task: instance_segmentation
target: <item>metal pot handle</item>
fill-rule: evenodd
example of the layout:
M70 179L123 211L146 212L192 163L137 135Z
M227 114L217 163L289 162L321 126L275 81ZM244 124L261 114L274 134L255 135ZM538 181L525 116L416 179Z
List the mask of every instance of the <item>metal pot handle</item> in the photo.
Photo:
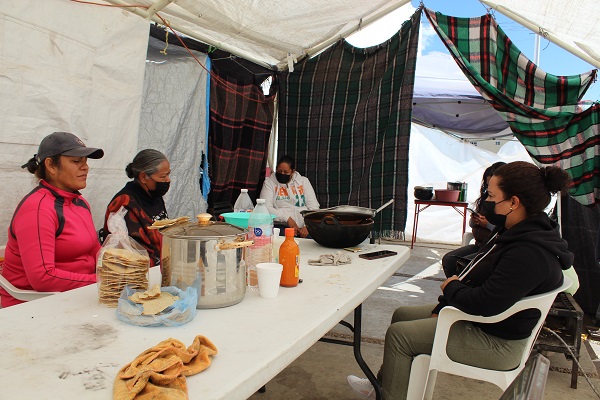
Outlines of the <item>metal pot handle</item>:
M215 250L217 251L233 249L239 248L246 247L250 246L254 244L254 241L243 241L239 242L233 241L234 242L220 243L215 246Z
M331 214L326 214L328 215L324 215L320 223L320 225L325 225L326 221L329 220L333 221L333 224L337 226L339 223L338 219L333 215Z

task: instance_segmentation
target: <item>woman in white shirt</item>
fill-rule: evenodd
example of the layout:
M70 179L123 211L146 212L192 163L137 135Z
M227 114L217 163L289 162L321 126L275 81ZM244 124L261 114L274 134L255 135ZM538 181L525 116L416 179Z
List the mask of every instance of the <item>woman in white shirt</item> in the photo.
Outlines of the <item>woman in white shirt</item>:
M304 210L314 210L319 209L320 205L316 198L314 190L308 179L296 171L294 159L291 156L285 155L278 160L275 174L271 174L265 181L259 197L265 199L265 203L270 213L276 215L274 222L286 225L291 228L294 228L296 236L303 237L308 237L308 232L304 224L304 220L300 212Z

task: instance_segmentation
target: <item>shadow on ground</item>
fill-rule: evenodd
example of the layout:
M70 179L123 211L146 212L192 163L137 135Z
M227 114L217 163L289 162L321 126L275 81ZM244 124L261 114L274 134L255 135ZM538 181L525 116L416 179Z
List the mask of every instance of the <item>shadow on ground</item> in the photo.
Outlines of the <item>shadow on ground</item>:
M383 339L393 311L399 306L435 303L440 293L440 286L444 279L440 261L444 254L455 247L422 243L411 251L411 258L383 285L363 303L363 331L362 354L371 369L376 372L380 366L383 354ZM363 376L362 372L354 359L352 347L318 342L267 384L265 393L257 393L249 398L255 400L318 400L335 399L344 400L361 399L360 395L354 393L345 380L348 374ZM564 354L547 354L551 362L551 370L548 378L544 399L549 400L561 400L569 398L585 400L598 398L580 372L577 389L570 388L571 361L566 360ZM500 389L488 383L445 374L438 374L434 395L434 400L467 399L498 399L502 393ZM585 372L596 387L600 387L600 381L591 357L596 358L594 354L590 355L587 350L589 346L582 345L580 362ZM342 325L336 325L327 336L338 338L350 337L350 331ZM352 324L352 315L345 319Z

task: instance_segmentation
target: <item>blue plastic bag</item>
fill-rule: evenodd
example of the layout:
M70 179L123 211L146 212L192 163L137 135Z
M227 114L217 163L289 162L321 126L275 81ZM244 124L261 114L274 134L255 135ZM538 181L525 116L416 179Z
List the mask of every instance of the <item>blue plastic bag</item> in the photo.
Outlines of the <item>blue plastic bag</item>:
M133 295L137 291L128 285L124 288L118 301L118 305L116 310L117 318L122 321L131 325L152 327L163 326L180 326L185 324L192 320L196 314L196 307L198 300L198 294L196 288L192 287L188 287L185 291L174 286L161 287L161 292L167 292L175 296L179 296L179 300L158 314L154 315L142 315L143 306L130 300L129 296Z

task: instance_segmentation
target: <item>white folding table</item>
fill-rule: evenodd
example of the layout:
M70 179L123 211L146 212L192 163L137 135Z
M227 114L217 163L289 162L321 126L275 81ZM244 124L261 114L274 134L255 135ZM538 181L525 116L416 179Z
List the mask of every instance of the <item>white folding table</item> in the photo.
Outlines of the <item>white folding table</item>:
M277 298L262 299L256 291L248 291L240 304L224 308L199 310L194 320L181 327L139 327L126 324L116 319L115 310L98 304L96 284L0 310L0 398L71 399L111 399L114 378L119 369L145 350L168 338L175 338L190 346L195 335L204 335L215 344L219 352L208 369L187 379L190 399L247 399L315 343L348 314L355 312L355 329L360 334L360 305L409 258L409 249L401 246L363 244L364 252L387 249L397 251L397 256L367 261L351 253L352 264L339 266L309 266L306 261L337 250L325 248L308 239L298 239L301 251L300 273L303 283L294 288L281 288ZM354 340L355 350L360 356L360 336ZM373 378L369 369L367 375Z

